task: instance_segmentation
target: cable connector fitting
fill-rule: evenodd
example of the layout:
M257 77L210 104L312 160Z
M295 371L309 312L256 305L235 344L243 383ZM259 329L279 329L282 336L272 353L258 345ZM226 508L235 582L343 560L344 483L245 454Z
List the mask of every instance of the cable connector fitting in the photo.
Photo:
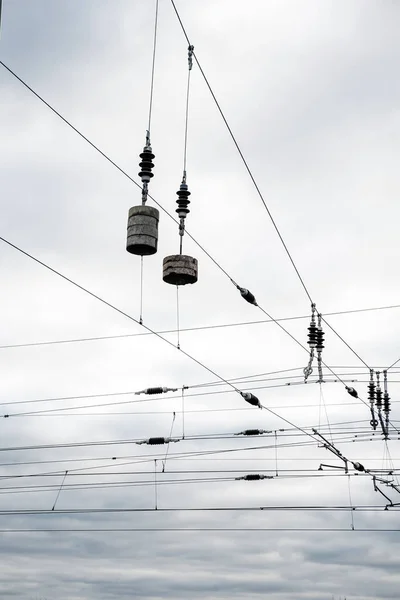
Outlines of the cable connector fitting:
M192 69L193 65L193 61L194 45L189 45L188 48L188 65L189 71Z

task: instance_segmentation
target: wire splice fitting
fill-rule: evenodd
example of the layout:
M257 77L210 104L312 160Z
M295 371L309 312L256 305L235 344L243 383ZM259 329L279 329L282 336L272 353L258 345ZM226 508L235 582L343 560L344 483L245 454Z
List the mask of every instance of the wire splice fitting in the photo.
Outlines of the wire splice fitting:
M236 285L236 286L244 300L245 300L249 303L255 306L258 306L255 297L249 290L238 285Z
M243 476L235 478L235 480L254 481L256 481L266 479L273 479L273 476L269 476L262 474L250 473L252 474L247 474Z
M253 406L255 406L259 408L262 408L261 404L259 400L256 396L251 393L247 392L240 392L241 396L245 399L244 400Z
M270 431L257 429L247 429L249 430L245 430L234 435L254 436L259 435L261 435L265 433L271 433Z

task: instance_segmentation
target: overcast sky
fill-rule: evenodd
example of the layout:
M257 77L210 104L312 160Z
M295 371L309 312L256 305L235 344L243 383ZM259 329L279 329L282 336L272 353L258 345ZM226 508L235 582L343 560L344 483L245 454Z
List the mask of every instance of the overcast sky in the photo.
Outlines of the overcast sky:
M251 407L228 386L188 389L183 420L180 391L143 404L147 396L111 395L158 385L179 388L218 381L217 377L176 349L177 333L163 335L172 345L151 335L1 349L1 415L0 472L0 510L46 510L48 514L0 514L1 598L24 600L232 599L261 600L390 600L399 599L400 540L398 532L368 532L361 529L400 529L396 511L384 511L385 498L373 489L371 477L317 469L321 462L338 466L344 463L279 417L301 427L315 426L333 441L344 456L373 469L387 469L400 460L397 431L385 446L379 431L372 436L369 411L324 369L326 384L298 385L309 356L275 323L256 324L181 332L181 349L225 379L267 374L236 386L252 390L276 415ZM388 0L177 0L177 5L195 51L309 291L321 314L400 304L398 231L399 227L400 67L399 4ZM128 209L141 202L141 190L101 156L0 65L0 126L1 236L137 319L140 313L140 258L125 252ZM3 0L0 59L136 181L147 127L155 6L154 0ZM216 264L186 235L183 250L199 260L199 282L180 290L180 324L183 329L264 320L266 314L243 300L229 278L252 291L261 307L275 318L308 316L311 306L195 63L191 80L187 172L191 203L186 228ZM146 333L142 328L0 241L2 346ZM182 172L188 46L169 0L160 0L151 141L156 158L150 194L173 215ZM399 307L385 310L328 316L327 320L363 360L364 364L327 326L324 361L367 400L368 366L382 370L400 357ZM179 251L178 225L161 211L158 254L144 259L143 323L155 331L176 329L176 290L162 281L162 257ZM58 447L54 445L183 436L190 438L170 444L163 474L164 447L125 444ZM258 511L259 506L350 506L381 505L382 512ZM69 509L153 509L243 508L247 510L62 513ZM281 323L290 334L306 345L309 317ZM399 425L397 370L388 373L393 423ZM235 481L236 477L266 471L275 478L262 481ZM232 436L250 427L274 432L258 438ZM397 503L399 495L383 485L382 490ZM12 404L47 399L48 403ZM63 490L56 495L68 469ZM133 531L147 528L171 531Z

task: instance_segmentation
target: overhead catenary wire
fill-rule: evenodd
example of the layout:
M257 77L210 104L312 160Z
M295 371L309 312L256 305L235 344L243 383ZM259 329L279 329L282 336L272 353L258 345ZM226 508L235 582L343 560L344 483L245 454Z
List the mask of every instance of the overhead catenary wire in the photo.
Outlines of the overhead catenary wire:
M136 333L131 333L68 339L54 340L0 345L0 349L9 349L62 344L77 343L107 340L139 337L153 335L149 332L138 332ZM292 316L273 319L269 319L231 323L209 325L185 328L180 328L180 333L201 331L228 328L257 325L287 321L305 319L309 318L308 314L299 316ZM400 308L400 304L386 306L366 308L332 312L325 313L325 316L331 316L353 314L374 311L386 310ZM171 334L178 333L176 329L156 331L160 334ZM386 369L394 367L400 360L399 358L392 366Z
M231 533L242 532L246 533L251 531L260 533L269 532L296 532L301 534L305 532L338 533L353 532L352 528L330 528L326 527L314 528L306 527L300 528L280 527L239 527L235 528L211 527L171 527L157 528L153 527L149 528L116 527L102 528L38 528L0 529L0 533L11 534L16 534L20 533L24 534L31 533L35 534L50 533L124 533L124 534L145 532L162 533L180 532L195 533L224 532ZM400 532L400 528L358 528L353 530L358 533L393 533Z

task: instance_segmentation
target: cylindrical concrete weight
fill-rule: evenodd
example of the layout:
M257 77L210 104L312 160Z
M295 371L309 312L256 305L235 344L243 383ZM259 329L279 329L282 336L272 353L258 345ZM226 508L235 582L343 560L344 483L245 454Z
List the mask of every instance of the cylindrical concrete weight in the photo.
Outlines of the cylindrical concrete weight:
M127 251L133 254L142 256L155 254L157 252L158 234L159 211L155 208L145 205L141 205L130 208L128 217L127 236Z
M174 285L181 285L192 284L196 282L198 278L198 260L192 257L185 255L171 255L164 258L163 263L163 280L168 283Z

